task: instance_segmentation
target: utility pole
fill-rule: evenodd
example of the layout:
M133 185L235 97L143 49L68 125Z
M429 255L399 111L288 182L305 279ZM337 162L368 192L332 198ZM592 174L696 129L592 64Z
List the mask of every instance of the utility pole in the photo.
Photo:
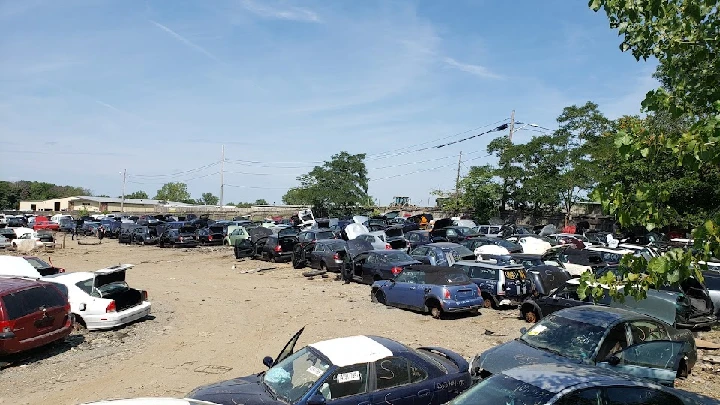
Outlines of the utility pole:
M512 139L514 131L515 120L514 118L515 114L515 110L512 110L511 115L509 130L509 136L508 138L511 143L512 143Z
M224 204L223 205L224 199L224 181L223 177L224 173L224 145L222 145L221 150L221 158L220 179L220 184L221 182L220 191L220 207L222 208Z
M123 183L122 188L121 207L121 212L124 212L124 207L126 188L126 169L124 169L123 172Z
M456 182L455 192L456 206L456 211L459 212L459 189L460 173L461 167L462 151L460 151L457 169Z

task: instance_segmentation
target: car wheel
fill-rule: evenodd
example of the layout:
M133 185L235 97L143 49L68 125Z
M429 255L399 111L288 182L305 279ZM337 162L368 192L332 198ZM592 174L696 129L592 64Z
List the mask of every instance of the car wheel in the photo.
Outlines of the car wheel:
M483 307L487 309L492 309L494 306L493 300L489 297L485 298L486 297L482 297L484 298Z
M271 255L269 261L272 263L277 263L277 259L275 255L273 255L275 254Z
M528 310L530 311L526 311L523 313L523 317L527 323L535 323L537 322L539 318L535 310Z
M430 308L430 312L431 314L434 319L441 319L442 315L442 311L441 308L437 306L434 306Z
M685 359L682 359L680 363L677 373L676 377L684 379L688 377L690 373L690 371L688 368L687 363Z
M74 315L75 320L73 324L73 331L78 332L83 332L87 330L85 321L80 316L76 315Z
M377 303L384 305L386 305L386 297L383 291L378 289L371 296L371 301Z
M321 262L320 264L320 268L318 268L322 271L323 271L327 272L327 268L324 262Z

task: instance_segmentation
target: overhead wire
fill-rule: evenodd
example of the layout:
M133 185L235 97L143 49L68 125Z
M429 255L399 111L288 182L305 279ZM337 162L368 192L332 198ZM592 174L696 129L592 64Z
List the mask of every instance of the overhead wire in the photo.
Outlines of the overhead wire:
M186 182L203 178L208 177L214 175L220 174L219 170L217 172L205 174L200 176L190 178L182 179L173 179L171 180L176 180L184 182ZM137 184L152 185L159 185L166 184L163 182L139 182L131 180L127 180L127 183ZM148 179L151 180L157 180L155 179ZM161 179L156 179L159 180Z
M222 161L217 161L212 163L192 169L177 172L168 174L132 174L133 177L149 178L160 177L174 177L181 176L201 171L220 164Z

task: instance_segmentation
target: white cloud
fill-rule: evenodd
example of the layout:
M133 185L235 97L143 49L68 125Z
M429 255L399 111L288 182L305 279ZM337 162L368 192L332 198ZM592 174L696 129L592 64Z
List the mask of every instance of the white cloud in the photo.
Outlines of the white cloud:
M488 69L482 66L478 65L462 63L450 57L443 58L443 60L446 64L459 70L481 77L491 79L500 79L503 77L494 73L493 73Z
M279 5L275 7L268 5L265 0L261 4L252 0L242 0L241 4L243 8L263 18L287 20L293 21L319 23L322 22L318 15L318 14L312 11L301 7L291 6L283 7Z

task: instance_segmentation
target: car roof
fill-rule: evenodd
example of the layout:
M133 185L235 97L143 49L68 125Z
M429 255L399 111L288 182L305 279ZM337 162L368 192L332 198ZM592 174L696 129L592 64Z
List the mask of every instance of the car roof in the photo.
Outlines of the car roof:
M486 261L476 261L463 260L459 261L456 261L455 264L460 264L470 266L490 268L503 269L525 269L523 265L517 264L511 264L493 263Z
M41 279L46 281L59 282L63 284L75 284L81 281L85 281L94 278L94 274L91 272L69 272L67 273L59 273L42 277Z
M28 279L24 278L4 277L0 277L0 294L3 294L39 285L45 285L48 283L42 283L35 280Z
M434 242L436 243L431 243L424 246L432 247L447 248L451 248L461 246L459 244L451 242Z
M524 258L531 259L542 258L541 254L521 253L512 253L507 256L509 256L513 258L518 258L522 259Z
M554 314L586 323L594 325L606 327L617 323L623 321L641 319L655 319L635 312L618 308L592 305L583 305L581 306L567 308Z
M581 384L600 385L631 385L635 384L647 386L649 383L634 383L626 377L598 367L570 364L537 364L518 367L503 371L504 375L547 391L556 394L567 388ZM652 387L660 388L653 384Z
M371 336L359 335L339 338L322 341L308 345L318 351L328 358L332 364L341 367L362 363L369 363L408 350L404 345L386 338Z

